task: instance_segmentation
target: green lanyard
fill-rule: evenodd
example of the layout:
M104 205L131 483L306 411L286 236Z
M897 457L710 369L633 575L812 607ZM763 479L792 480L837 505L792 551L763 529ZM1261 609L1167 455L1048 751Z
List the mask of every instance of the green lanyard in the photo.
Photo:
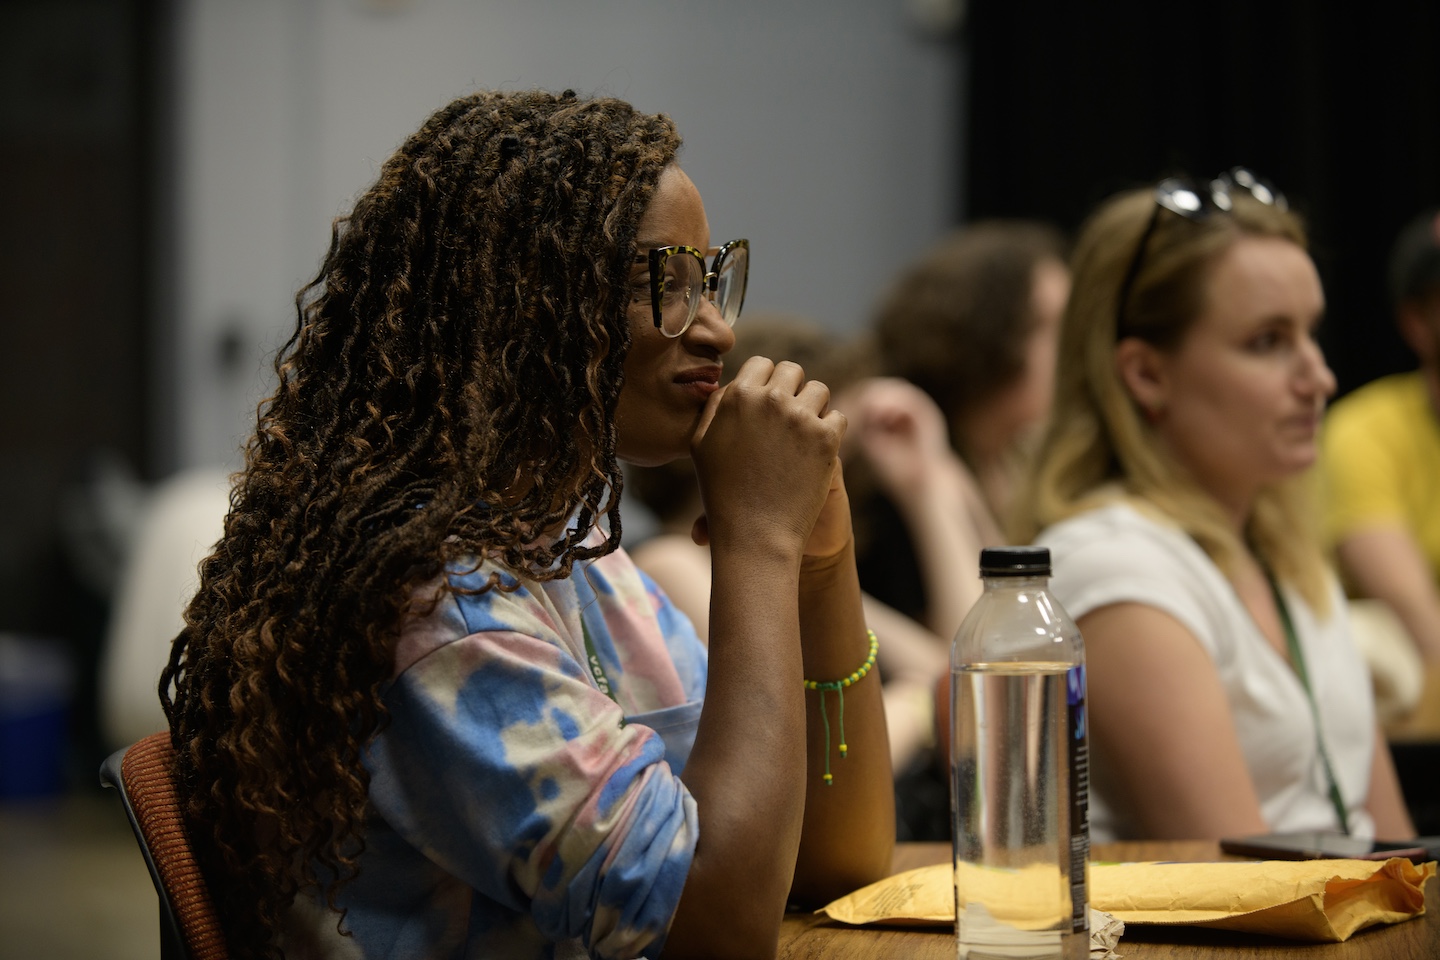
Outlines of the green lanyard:
M1317 746L1328 785L1330 799L1335 809L1342 833L1350 834L1347 812L1322 735L1319 712L1310 683L1305 663L1288 609L1278 584L1274 577L1267 571L1267 577L1286 636L1289 654L1293 667L1301 682L1310 706L1316 732Z
M581 622L583 640L586 652L587 665L598 689L612 700L619 704L594 644L588 627L582 617Z

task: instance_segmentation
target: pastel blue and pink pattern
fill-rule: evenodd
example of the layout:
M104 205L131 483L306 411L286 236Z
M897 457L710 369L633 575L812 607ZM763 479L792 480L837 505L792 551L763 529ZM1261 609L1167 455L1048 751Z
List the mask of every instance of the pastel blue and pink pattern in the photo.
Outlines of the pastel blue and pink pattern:
M298 899L287 922L284 945L287 958L449 958L654 957L659 954L687 875L698 835L696 803L678 777L693 741L706 679L706 654L689 622L621 551L576 567L571 578L543 583L506 581L515 591L445 596L430 614L407 625L397 647L394 679L385 696L392 720L368 751L371 808L359 878L340 892L345 938L336 932L338 916L311 897ZM486 565L455 582L473 588L497 568Z

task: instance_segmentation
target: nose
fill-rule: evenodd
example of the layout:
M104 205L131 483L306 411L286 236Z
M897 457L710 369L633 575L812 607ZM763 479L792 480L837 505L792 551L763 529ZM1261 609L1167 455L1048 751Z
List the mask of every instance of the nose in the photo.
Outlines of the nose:
M728 352L735 346L735 335L732 327L726 323L710 295L702 297L694 319L683 335L688 344L703 347L720 355Z
M1302 359L1304 374L1304 383L1321 397L1328 398L1334 394L1337 388L1337 381L1326 361L1320 344L1312 338L1308 338L1303 349Z

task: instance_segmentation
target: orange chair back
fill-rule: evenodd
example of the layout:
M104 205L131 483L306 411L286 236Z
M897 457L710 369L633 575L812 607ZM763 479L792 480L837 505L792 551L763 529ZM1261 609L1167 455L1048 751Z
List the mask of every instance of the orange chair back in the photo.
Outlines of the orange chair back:
M102 782L118 788L133 829L145 855L160 900L162 956L176 955L181 960L228 960L229 954L214 902L191 845L174 776L175 753L167 731L145 737L111 757L102 768Z

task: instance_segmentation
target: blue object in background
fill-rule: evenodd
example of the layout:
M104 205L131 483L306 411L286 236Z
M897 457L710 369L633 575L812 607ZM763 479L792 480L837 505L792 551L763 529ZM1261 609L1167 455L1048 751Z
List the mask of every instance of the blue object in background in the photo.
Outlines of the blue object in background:
M43 798L59 794L65 788L70 711L74 679L73 665L60 641L0 634L0 800Z

